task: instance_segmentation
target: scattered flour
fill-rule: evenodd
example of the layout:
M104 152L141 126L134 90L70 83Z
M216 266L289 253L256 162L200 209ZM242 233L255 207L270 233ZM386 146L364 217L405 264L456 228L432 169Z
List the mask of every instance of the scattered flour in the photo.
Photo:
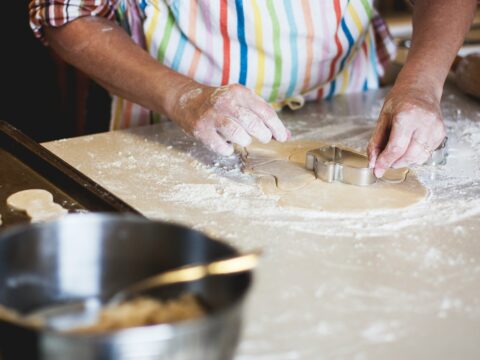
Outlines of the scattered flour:
M185 108L186 104L191 100L197 97L202 94L202 90L201 88L197 88L189 91L181 96L179 100L179 104L182 109Z
M427 338L435 329L435 342L462 345L468 350L476 343L474 321L480 321L480 297L477 290L480 276L480 255L475 241L480 230L480 118L478 107L470 106L459 95L446 94L443 107L450 147L447 165L440 167L417 167L415 171L430 193L425 201L406 209L345 214L278 207L276 197L263 194L255 184L255 179L241 172L241 162L238 156L223 158L213 154L169 123L162 123L155 129L139 129L113 133L88 140L95 158L80 152L73 141L52 143L49 147L82 171L151 218L181 223L222 239L242 249L262 248L265 252L247 312L248 320L238 359L317 359L320 352L324 358L390 358L388 352L370 356L371 347L395 343L407 346L421 336ZM293 140L308 139L334 141L359 150L365 148L382 104L381 98L376 98L361 106L362 102L330 107L329 103L294 113L286 112L280 114L294 134ZM452 310L461 321L448 323ZM432 354L441 355L441 347L431 347Z
M374 343L391 342L395 340L396 336L393 330L399 324L393 323L376 322L371 324L362 332L362 336L367 340Z

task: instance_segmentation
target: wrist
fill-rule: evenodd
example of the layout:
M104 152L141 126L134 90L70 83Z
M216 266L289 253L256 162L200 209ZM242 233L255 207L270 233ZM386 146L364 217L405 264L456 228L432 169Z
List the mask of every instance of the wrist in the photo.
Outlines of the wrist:
M183 94L194 88L202 87L204 86L185 76L168 69L166 73L159 74L154 81L154 90L152 91L151 104L151 108L152 110L163 114L170 119L175 120L177 116L179 100Z
M444 74L443 71L435 69L427 69L426 67L414 65L415 64L410 65L407 63L399 74L394 84L394 88L401 89L404 91L416 91L424 93L427 96L432 97L439 102L442 96L444 83L448 72Z

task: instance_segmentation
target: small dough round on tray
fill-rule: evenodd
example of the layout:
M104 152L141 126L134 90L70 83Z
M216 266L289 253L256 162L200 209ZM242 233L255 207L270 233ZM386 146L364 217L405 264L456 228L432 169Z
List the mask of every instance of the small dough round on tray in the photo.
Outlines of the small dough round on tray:
M27 208L35 207L42 204L49 203L53 203L53 197L51 193L45 190L41 189L31 189L18 192L11 195L7 198L7 205L17 210L23 211L29 209Z
M52 220L64 215L69 211L58 204L54 203L52 194L46 190L40 189L31 189L18 192L11 195L7 198L7 205L16 210L21 211L25 211L31 219L31 222L36 222Z

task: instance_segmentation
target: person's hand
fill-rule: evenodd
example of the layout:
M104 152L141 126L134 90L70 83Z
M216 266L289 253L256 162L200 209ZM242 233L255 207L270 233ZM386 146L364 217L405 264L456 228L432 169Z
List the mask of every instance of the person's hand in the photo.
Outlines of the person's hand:
M381 178L389 167L398 168L416 164L422 164L428 160L433 152L441 143L445 137L445 130L441 113L439 98L432 93L423 89L394 86L387 96L380 114L376 128L370 140L367 150L370 168L374 168L374 172L377 177Z
M250 145L253 137L266 144L273 138L281 142L288 140L290 134L284 126L273 109L261 98L248 88L235 84L217 88L205 86L193 82L187 86L183 88L170 117L175 121L188 133L192 135L214 151L225 156L231 155L234 151L233 144L244 146Z

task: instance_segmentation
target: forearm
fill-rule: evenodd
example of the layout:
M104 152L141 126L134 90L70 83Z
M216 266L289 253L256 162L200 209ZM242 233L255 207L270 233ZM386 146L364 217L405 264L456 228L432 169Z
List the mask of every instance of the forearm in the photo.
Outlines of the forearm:
M159 63L140 47L136 45L120 27L105 18L84 17L58 28L49 27L46 31L47 40L60 56L92 77L111 92L158 112L165 114L185 130L216 152L223 155L231 155L234 150L233 144L248 145L254 137L263 142L267 142L274 138L280 141L286 141L290 135L273 109L252 91L240 85L235 84L218 88L203 85L166 67Z
M90 76L112 93L144 106L154 111L168 115L172 113L177 99L182 88L190 84L192 80L169 69L156 61L143 49L134 43L122 28L107 19L90 17L84 17L59 28L46 28L46 37L51 47L64 59Z
M406 62L393 87L386 97L377 126L368 145L369 164L374 170L376 176L382 177L388 168L406 167L412 164L424 164L445 137L445 128L442 118L440 103L444 83L454 59L471 24L477 0L416 0L413 21L412 46Z
M412 46L404 66L396 81L396 85L418 86L422 88L427 88L436 98L440 99L444 83L452 63L472 22L476 6L476 0L416 0L413 18Z

